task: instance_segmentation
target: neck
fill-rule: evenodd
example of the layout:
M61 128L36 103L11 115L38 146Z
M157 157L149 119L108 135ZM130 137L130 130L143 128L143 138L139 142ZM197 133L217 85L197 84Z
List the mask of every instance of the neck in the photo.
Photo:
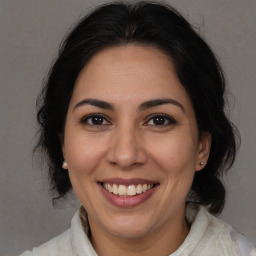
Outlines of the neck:
M91 241L93 246L95 250L99 256L111 256L115 255L130 256L151 256L155 255L164 256L169 255L174 252L178 249L185 239L189 232L189 229L185 219L185 211L183 216L177 220L170 221L152 232L141 237L133 238L126 238L114 236L111 234L98 228L94 223L89 220L90 225L91 229Z

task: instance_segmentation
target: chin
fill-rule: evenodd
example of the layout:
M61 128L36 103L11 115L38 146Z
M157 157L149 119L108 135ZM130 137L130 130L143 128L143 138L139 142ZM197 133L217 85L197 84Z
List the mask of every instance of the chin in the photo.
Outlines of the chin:
M119 226L113 229L114 230L109 230L111 234L117 237L125 239L135 239L143 237L147 232L146 231L143 227L138 227L134 228L134 226L127 226L129 227L124 226L120 227Z
M152 229L152 222L148 221L148 224L144 217L144 221L142 221L143 217L137 218L135 218L128 216L125 218L120 218L119 216L118 220L112 220L111 223L110 222L108 226L105 226L106 230L111 234L117 237L128 239L134 239L143 237L148 231Z

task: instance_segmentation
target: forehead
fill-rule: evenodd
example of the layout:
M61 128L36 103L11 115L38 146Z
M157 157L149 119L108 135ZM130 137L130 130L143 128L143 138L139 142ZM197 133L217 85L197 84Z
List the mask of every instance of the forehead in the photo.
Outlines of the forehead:
M188 95L178 79L171 58L158 49L153 47L140 46L136 45L127 45L125 46L112 47L103 50L96 54L87 64L78 76L71 101L77 101L81 100L85 97L89 98L91 97L113 102L117 104L120 103L139 102L156 98L172 97L186 104L190 101Z

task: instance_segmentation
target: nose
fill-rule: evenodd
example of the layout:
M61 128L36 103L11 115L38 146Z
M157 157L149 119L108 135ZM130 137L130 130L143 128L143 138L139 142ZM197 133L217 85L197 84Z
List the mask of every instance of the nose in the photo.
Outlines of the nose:
M136 166L142 165L146 163L148 158L146 151L143 145L142 137L134 130L136 129L124 127L119 129L114 132L112 138L111 136L111 141L110 146L107 153L107 161L113 165L117 165L122 169L130 169Z

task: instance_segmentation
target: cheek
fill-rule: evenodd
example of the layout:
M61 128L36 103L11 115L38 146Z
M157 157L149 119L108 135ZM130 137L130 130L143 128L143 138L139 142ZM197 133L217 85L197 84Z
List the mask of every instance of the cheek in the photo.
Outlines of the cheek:
M106 149L104 141L97 136L93 134L89 136L85 136L84 133L80 134L79 132L71 134L73 136L67 136L67 139L65 141L65 154L66 160L68 164L71 176L85 176L91 174L95 169L100 160L104 154Z
M68 169L69 175L73 189L75 193L87 210L91 208L96 195L92 193L97 185L96 180L97 171L97 167L99 164L102 153L102 144L98 142L99 143L93 143L98 139L91 139L81 136L73 134L75 135L68 138L65 142L65 146L66 160L68 164Z
M166 171L175 172L180 172L184 171L189 168L192 168L194 172L196 157L196 149L195 145L191 139L191 137L187 138L183 136L170 135L163 139L158 141L158 143L151 143L150 150L152 158L156 161L158 165L162 166Z
M163 175L162 178L162 182L165 193L162 194L167 196L166 201L171 200L172 203L169 205L173 205L173 197L178 202L183 202L186 198L192 184L195 172L196 164L196 147L192 136L189 135L189 133L182 133L182 136L178 136L174 133L164 139L158 141L159 143L152 144L151 151L151 157L158 170L160 170ZM168 196L172 194L172 197Z

